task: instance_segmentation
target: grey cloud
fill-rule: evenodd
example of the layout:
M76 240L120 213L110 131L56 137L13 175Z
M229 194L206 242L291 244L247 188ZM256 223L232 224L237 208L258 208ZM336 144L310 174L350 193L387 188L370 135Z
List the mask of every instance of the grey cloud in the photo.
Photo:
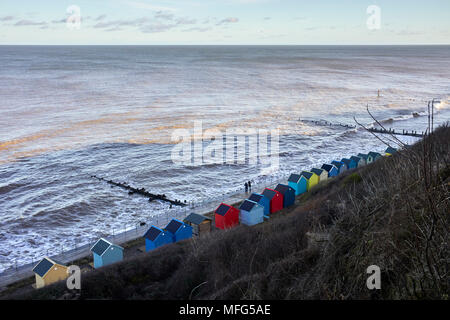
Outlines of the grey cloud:
M104 15L99 15L95 20L95 21L99 21L103 20L107 17L106 14L102 14Z
M181 31L184 32L206 32L213 29L212 27L194 27L187 29Z
M118 20L106 22L99 22L92 27L97 28L108 28L113 27L111 28L122 26L141 26L147 22L149 22L149 18L143 17L145 18L141 18L132 20Z
M174 28L177 25L173 24L154 24L150 25L146 25L140 28L140 30L144 33L155 33L164 32Z
M234 17L230 17L219 21L216 25L220 25L232 23L236 23L240 20L239 19Z
M46 25L46 22L38 22L30 20L20 20L13 25L18 26L41 26Z
M177 24L179 25L183 25L196 24L197 22L197 20L196 19L182 18L178 18L176 21Z
M0 21L4 22L13 20L16 19L12 16L3 16L5 17L1 17L0 20Z
M174 18L174 14L169 12L161 11L159 11L155 13L155 18L160 19L169 20L173 20Z

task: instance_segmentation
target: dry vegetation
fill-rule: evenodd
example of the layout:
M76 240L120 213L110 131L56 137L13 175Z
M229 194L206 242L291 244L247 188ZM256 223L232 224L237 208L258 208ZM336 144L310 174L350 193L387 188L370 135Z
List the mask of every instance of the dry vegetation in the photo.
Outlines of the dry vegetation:
M253 227L240 226L231 230L213 233L207 237L168 246L134 259L98 270L83 276L81 294L72 297L84 299L448 299L448 249L450 173L449 158L450 127L445 126L412 147L380 160L371 165L349 172L318 186L311 192L299 198L295 207L274 215L269 222ZM28 299L53 299L68 295L63 282L40 290L11 298ZM382 269L382 289L370 291L366 287L367 267L374 264Z

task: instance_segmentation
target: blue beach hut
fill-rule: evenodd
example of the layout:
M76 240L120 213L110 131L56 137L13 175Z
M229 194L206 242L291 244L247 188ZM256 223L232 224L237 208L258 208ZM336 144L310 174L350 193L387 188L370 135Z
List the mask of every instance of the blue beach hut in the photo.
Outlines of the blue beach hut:
M392 155L397 152L397 149L394 148L389 146L385 151L385 155L389 156Z
M192 227L176 219L172 219L166 227L165 229L172 237L173 242L176 242L192 238L193 231Z
M247 199L242 203L239 209L240 209L240 221L242 224L249 225L249 226L258 224L263 222L264 220L264 207L261 205L253 201Z
M362 159L362 161L361 161L363 165L366 165L368 162L368 154L358 153L358 155L356 155Z
M144 235L145 241L145 247L146 251L150 251L155 249L161 246L172 243L173 241L172 235L168 232L164 231L161 229L154 226L151 226L148 230Z
M99 268L111 264L118 262L123 260L123 248L110 242L104 238L100 238L90 249L93 254L94 268Z
M339 170L338 169L335 165L329 164L323 164L321 168L328 172L328 178L336 176L339 174Z
M295 191L295 195L299 195L305 193L307 190L307 179L303 176L299 174L291 174L288 180L288 185L294 189Z
M360 167L363 166L365 161L361 157L357 156L351 156L350 159L354 161L355 161L356 165L356 167Z
M342 162L344 163L347 169L348 170L356 168L357 165L355 161L351 159L346 158L342 158L341 161Z
M263 195L262 194L252 193L250 197L248 199L257 203L262 206L263 206L264 210L264 215L268 216L269 214L270 216L270 199Z
M344 163L340 161L335 161L335 160L330 163L333 164L338 170L338 174L340 174L345 171L347 170L347 169Z
M283 195L283 208L289 207L295 203L295 190L291 187L287 185L282 184L278 184L275 190L279 192Z

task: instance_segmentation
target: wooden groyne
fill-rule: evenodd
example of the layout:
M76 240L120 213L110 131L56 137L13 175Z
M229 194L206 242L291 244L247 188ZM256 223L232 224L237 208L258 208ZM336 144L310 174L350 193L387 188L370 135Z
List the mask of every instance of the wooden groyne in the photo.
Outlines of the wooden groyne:
M422 137L424 136L424 132L418 133L417 131L411 130L413 131L408 131L403 129L402 131L396 131L395 129L389 128L391 129L373 128L368 128L367 130L371 132L385 134L391 134L409 136L418 137Z
M136 194L148 197L150 202L156 200L160 200L175 205L184 207L188 204L182 202L179 200L172 200L167 198L165 194L154 194L149 192L144 188L135 188L124 182L125 183L116 182L112 180L108 180L101 177L99 177L95 175L91 175L91 177L107 183L113 186L116 186L121 188L127 190L129 195Z
M367 128L365 129L371 132L383 134L391 134L409 136L418 137L422 137L424 136L424 132L419 132L412 130L413 131L401 130L396 130L391 128L387 129L381 128ZM311 123L317 125L328 126L341 127L349 129L355 129L357 125L353 125L338 123L333 123L326 120L305 120L299 119L299 121L307 123Z

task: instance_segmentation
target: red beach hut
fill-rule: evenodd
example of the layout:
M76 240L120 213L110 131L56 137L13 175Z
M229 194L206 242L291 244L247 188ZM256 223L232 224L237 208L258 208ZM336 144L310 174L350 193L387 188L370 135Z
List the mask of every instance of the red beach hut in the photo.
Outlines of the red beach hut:
M270 202L270 213L274 213L282 209L283 209L283 195L279 192L275 190L267 188L265 188L262 194L268 198L269 198Z
M233 227L239 224L239 209L233 207L229 205L222 203L221 203L217 209L215 211L215 226L220 229L232 228Z

